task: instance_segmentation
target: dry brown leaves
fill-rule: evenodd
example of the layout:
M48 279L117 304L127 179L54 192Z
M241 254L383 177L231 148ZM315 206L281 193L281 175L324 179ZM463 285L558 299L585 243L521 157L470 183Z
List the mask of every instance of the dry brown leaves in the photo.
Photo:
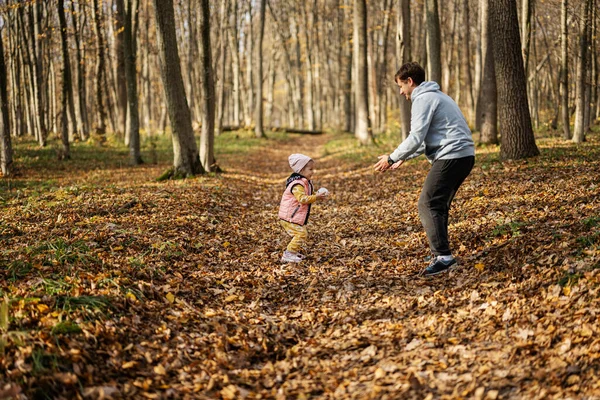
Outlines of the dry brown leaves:
M7 197L1 216L3 318L0 327L3 354L0 393L21 390L29 396L101 398L355 398L576 398L600 396L599 258L600 234L599 144L596 136L581 148L553 142L542 144L544 156L536 160L502 163L481 149L476 167L455 199L449 232L462 268L448 275L426 281L415 276L426 265L427 243L418 219L416 201L429 165L423 160L409 163L394 173L374 174L366 163L358 167L333 156L318 157L327 137L294 137L285 146L264 149L247 157L222 157L220 163L228 171L220 176L162 183L151 182L163 166L90 172L78 180L56 172L58 189ZM278 261L287 241L275 218L291 152L305 152L318 158L316 186L326 186L334 194L328 202L314 206L309 227L312 245L303 264L283 265Z

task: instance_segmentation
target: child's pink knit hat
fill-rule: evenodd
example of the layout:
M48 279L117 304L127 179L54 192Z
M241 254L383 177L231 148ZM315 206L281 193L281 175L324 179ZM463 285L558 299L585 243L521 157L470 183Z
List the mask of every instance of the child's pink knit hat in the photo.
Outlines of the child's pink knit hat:
M297 173L299 173L312 159L309 157L305 155L301 154L293 154L289 156L289 164L293 171Z

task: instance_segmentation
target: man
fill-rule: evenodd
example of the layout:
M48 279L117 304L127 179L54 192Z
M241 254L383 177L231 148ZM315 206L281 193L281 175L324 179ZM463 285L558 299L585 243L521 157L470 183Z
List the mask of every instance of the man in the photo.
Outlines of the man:
M433 256L431 263L420 275L425 276L432 276L448 271L456 262L452 254L448 240L448 220L450 205L459 187L469 174L474 164L475 152L471 131L457 104L448 96L440 91L439 85L434 82L425 82L425 70L416 62L403 64L394 77L400 89L400 94L412 102L411 119L411 133L396 149L393 153L379 156L379 160L374 166L376 171L396 170L404 161L424 153L432 165L423 186L418 205L420 219L426 233Z

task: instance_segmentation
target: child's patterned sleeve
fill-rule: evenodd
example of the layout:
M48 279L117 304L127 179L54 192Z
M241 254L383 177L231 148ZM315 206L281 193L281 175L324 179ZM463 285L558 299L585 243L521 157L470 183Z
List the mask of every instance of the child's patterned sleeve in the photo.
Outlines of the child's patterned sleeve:
M292 192L297 201L301 204L308 204L313 203L317 200L317 196L315 195L306 195L306 194L302 185L297 185L292 188Z

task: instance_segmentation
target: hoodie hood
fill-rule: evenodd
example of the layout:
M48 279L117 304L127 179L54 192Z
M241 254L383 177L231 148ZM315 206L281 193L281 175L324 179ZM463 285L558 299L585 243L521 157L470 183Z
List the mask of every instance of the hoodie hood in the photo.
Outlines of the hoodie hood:
M431 92L435 92L440 90L440 86L436 82L432 81L427 81L423 82L418 86L414 89L411 95L411 101L414 101L415 99L416 98L424 93Z

